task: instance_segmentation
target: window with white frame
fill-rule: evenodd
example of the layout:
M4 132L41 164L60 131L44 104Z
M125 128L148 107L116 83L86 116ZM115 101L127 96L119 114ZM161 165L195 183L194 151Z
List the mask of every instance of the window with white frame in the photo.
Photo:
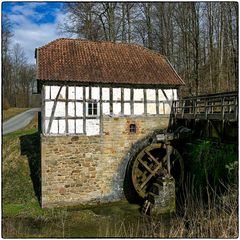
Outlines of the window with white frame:
M87 103L87 108L88 108L87 110L88 116L97 116L98 114L98 105L97 101L92 101Z

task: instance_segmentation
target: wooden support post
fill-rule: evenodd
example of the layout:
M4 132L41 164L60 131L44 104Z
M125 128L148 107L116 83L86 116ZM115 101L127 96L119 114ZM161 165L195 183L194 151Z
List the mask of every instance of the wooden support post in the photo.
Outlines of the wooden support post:
M239 119L238 118L238 96L235 96L234 100L235 110L235 120Z
M131 115L134 115L134 95L133 88L131 88L130 91L130 105Z
M110 89L110 114L113 115L113 90L111 86Z
M158 88L154 91L156 91L156 114L159 115L159 99Z
M225 108L224 103L225 105L224 97L222 97L221 100L221 120L224 120L225 110Z
M146 89L143 89L144 97L144 114L147 115L147 100Z
M124 115L124 88L121 88L121 115Z

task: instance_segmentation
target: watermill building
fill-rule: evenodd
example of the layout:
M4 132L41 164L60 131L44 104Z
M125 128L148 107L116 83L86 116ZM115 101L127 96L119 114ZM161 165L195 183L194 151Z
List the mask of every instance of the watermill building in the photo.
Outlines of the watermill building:
M138 45L106 42L95 42L72 39L58 39L42 47L36 49L37 79L42 96L41 121L41 162L42 206L47 207L112 201L116 201L124 197L123 184L131 148L135 143L157 129L167 129L172 101L178 99L178 89L184 83L164 56Z

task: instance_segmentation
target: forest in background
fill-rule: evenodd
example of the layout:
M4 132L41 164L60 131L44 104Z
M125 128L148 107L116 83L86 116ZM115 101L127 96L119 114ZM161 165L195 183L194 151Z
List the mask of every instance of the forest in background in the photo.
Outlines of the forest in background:
M11 107L30 107L30 99L33 91L35 80L35 65L29 64L25 53L21 45L17 43L12 46L11 39L13 36L12 24L7 15L2 15L2 83L3 109L5 110Z
M232 2L133 2L78 2L72 3L66 3L62 10L68 15L59 25L59 31L61 35L96 41L105 41L131 43L136 43L160 53L166 56L186 84L181 90L181 96L187 96L238 90L238 2ZM7 17L2 15L2 65L3 97L10 106L17 106L18 99L22 99L24 107L28 106L30 94L34 84L35 72L35 66L28 64L24 51L20 45L11 46L11 38L14 34L11 27L11 23Z
M186 87L182 89L182 95L194 95L237 90L238 86L238 2L189 2L185 3L177 2L146 2L136 3L126 2L122 3L112 2L103 2L99 3L91 2L87 3L66 3L66 9L68 16L60 27L62 32L72 34L80 38L98 41L105 41L135 43L140 44L164 55L168 58L178 73L186 83Z

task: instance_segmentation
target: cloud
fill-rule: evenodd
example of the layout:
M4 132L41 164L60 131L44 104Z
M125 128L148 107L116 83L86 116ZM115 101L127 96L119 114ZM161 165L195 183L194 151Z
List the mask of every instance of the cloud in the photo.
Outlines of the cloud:
M8 15L11 22L13 22L13 29L14 35L12 39L12 45L19 43L23 48L29 63L35 63L34 53L36 48L40 47L55 39L61 37L65 37L59 32L58 27L59 23L65 18L65 13L62 12L57 5L53 5L44 3L34 3L26 3L19 5L17 4L12 6L11 11L7 12L7 16Z

